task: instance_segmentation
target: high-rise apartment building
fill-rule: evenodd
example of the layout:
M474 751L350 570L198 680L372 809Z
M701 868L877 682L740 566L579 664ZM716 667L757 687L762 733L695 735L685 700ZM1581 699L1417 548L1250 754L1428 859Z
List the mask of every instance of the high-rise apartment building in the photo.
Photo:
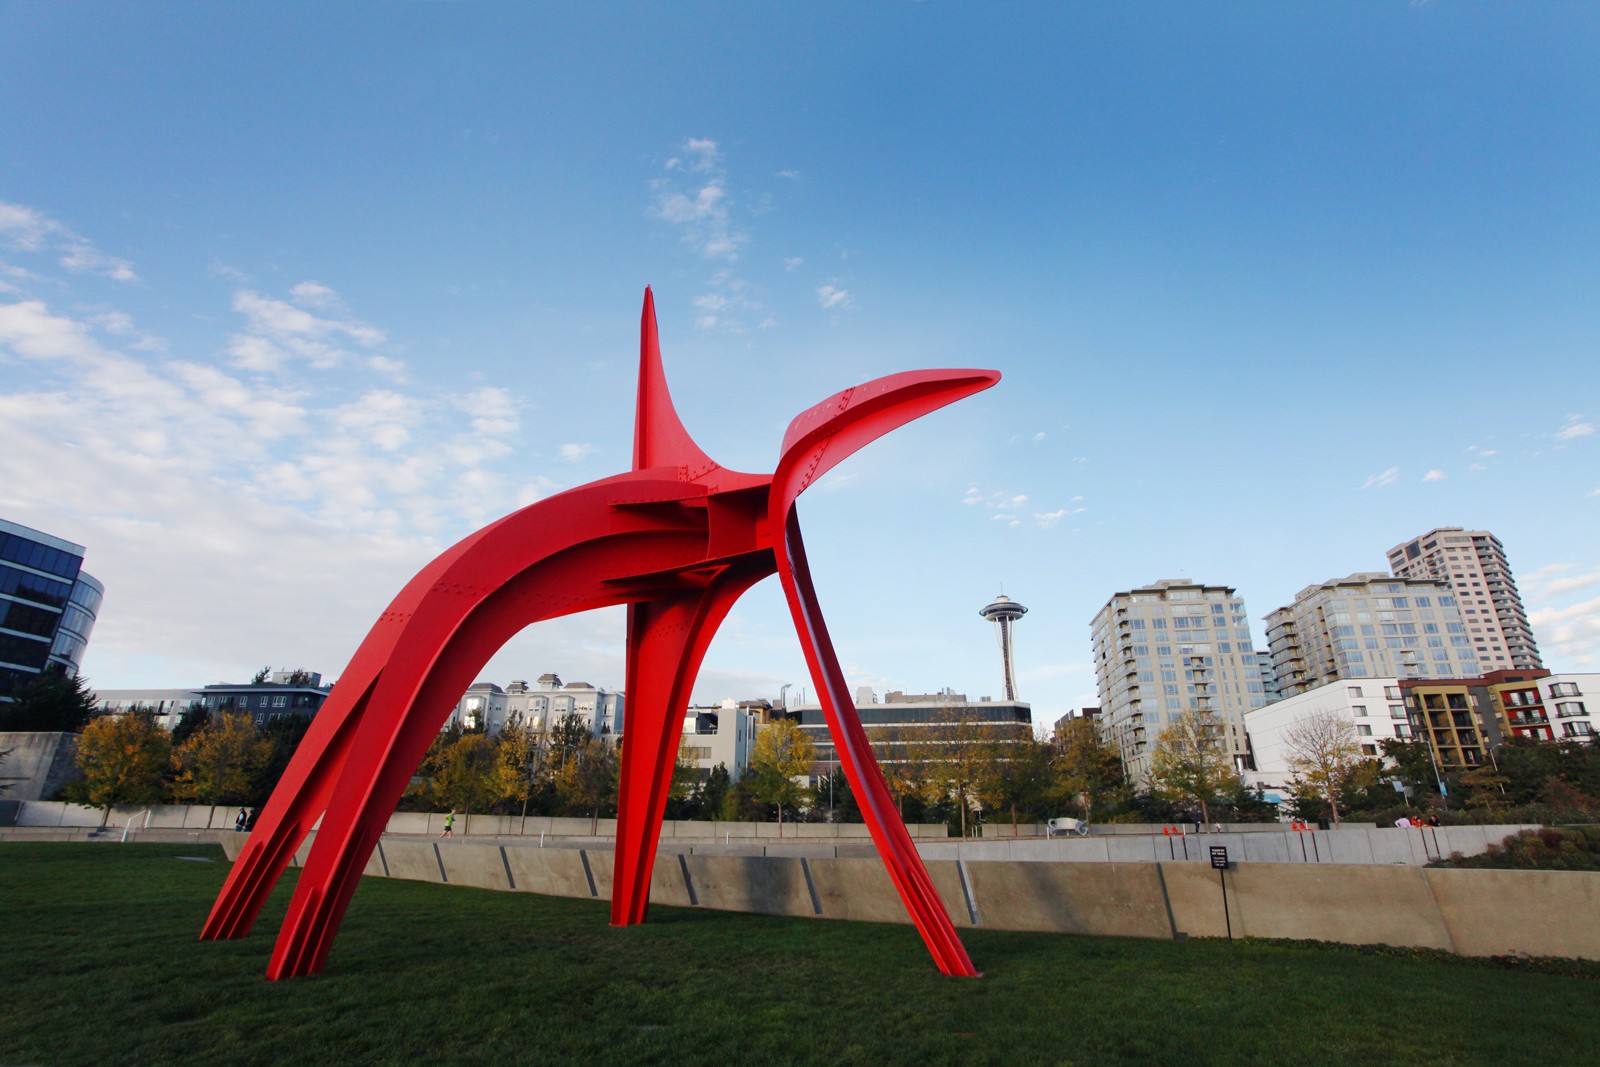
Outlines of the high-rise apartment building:
M1301 589L1292 604L1277 609L1266 617L1268 648L1278 689L1285 699L1337 680L1386 677L1419 678L1475 677L1481 673L1466 624L1451 588L1442 581L1420 578L1399 578L1381 573L1358 573Z
M1100 708L1099 720L1102 737L1117 745L1130 778L1140 784L1148 783L1151 756L1160 733L1191 708L1216 711L1225 726L1227 744L1241 770L1251 766L1243 713L1267 700L1243 602L1232 587L1204 584L1185 579L1162 579L1150 585L1113 595L1092 622L1092 639Z
M1508 669L1536 669L1543 665L1502 543L1488 531L1469 531L1459 527L1441 527L1389 549L1388 558L1394 576L1428 578L1448 583L1458 600L1477 659L1477 673Z
M50 666L75 676L103 597L104 586L81 570L85 547L0 518L0 700L10 699L10 694Z

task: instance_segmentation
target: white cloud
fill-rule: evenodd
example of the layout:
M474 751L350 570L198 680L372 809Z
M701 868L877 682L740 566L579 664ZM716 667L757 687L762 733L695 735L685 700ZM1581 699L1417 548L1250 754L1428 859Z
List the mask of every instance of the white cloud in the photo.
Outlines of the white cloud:
M657 217L678 227L682 241L705 258L732 261L738 258L739 251L748 241L748 235L733 225L725 174L721 164L722 157L715 141L707 139L691 139L682 146L682 155L670 158L666 164L666 171L688 175L693 179L688 187L682 187L672 178L659 179L652 184L656 194L653 212Z
M1391 467L1377 475L1369 476L1363 484L1361 489L1390 487L1397 484L1400 476L1400 467Z
M1422 479L1424 483L1438 482L1446 479L1447 475L1444 471L1437 469L1431 469L1425 473Z
M805 260L800 257L786 257L783 261L783 267L786 272L791 272L804 264Z
M1555 435L1558 440L1568 441L1595 435L1595 427L1591 422L1585 421L1581 415L1568 415L1565 424Z
M1600 597L1564 606L1529 610L1529 621L1535 631L1544 661L1572 664L1584 669L1600 668Z
M831 284L825 284L817 289L817 296L821 307L825 309L839 308L844 309L850 309L854 307L853 297L848 291L837 287Z
M586 443L566 443L559 446L560 459L570 462L576 462L585 458L594 452L594 446Z
M55 220L34 209L21 205L0 201L0 247L8 247L22 252L55 255L59 265L74 273L93 273L120 281L133 282L139 280L129 261L102 253L89 241Z
M1070 514L1069 509L1063 508L1051 512L1043 513L1035 513L1033 517L1043 526L1048 527L1054 526L1063 518Z

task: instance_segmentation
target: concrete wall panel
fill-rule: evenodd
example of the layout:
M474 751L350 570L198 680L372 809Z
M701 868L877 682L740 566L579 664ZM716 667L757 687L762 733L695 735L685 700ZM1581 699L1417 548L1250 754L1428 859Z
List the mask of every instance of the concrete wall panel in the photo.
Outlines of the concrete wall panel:
M1585 872L1447 869L1434 869L1417 872L1426 878L1457 951L1465 955L1519 955L1600 958L1600 874Z
M385 838L382 843L385 857L391 877L437 883L441 881L439 859L432 841Z
M1172 925L1179 934L1198 937L1225 937L1227 930L1217 872L1208 866L1186 863L1176 864L1164 863L1159 865L1172 915ZM1280 864L1271 869L1284 869ZM1233 903L1230 895L1230 909Z
M396 812L391 815L386 825L386 833L393 834L406 834L421 835L429 832L429 815L425 813L403 812Z
M1451 949L1451 939L1420 868L1407 866L1378 866L1327 864L1275 865L1246 864L1227 871L1235 936L1321 940L1352 944L1375 944Z
M1241 835L1234 841L1243 848L1237 854L1232 847L1229 851L1230 859L1250 862L1303 863L1309 858L1314 862L1316 853L1307 854L1301 850L1311 848L1310 842L1303 843L1299 840L1288 840L1292 836L1298 839L1298 835L1272 834Z
M438 849L449 884L505 891L511 888L506 872L506 865L502 860L500 847L494 844L447 840L438 843Z
M1098 864L980 863L965 866L982 926L1000 929L1049 931L1062 933L1161 938L1172 937L1160 880L1160 869L1154 864Z
M708 855L696 853L685 858L700 906L715 909L812 918L815 914L801 859L751 856Z
M1340 829L1317 834L1321 861L1343 864L1370 864L1375 862L1368 829Z
M587 859L596 889L596 895L602 899L610 901L613 885L614 855L611 849L597 849L592 848L580 850Z
M823 917L861 921L910 923L910 917L882 862L876 858L869 860L843 859L821 859L808 861ZM952 861L924 861L929 875L944 904L946 912L957 927L969 927L971 923L956 863Z
M505 836L517 834L518 818L511 816L484 815L475 814L457 818L457 831L474 836Z
M1151 862L1159 857L1166 860L1169 850L1169 842L1165 838L1149 836L1112 836L1104 839L1107 847L1107 859L1114 863L1139 862Z
M506 855L518 891L553 896L592 898L589 882L585 875L581 850L514 846L507 848Z
M1417 862L1413 858L1409 831L1391 828L1375 828L1367 831L1370 852L1374 863L1383 864L1411 864Z

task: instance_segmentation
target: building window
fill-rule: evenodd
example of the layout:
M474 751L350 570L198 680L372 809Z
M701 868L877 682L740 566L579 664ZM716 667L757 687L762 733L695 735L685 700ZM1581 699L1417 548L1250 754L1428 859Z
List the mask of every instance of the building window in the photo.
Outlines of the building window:
M272 706L276 708L287 707L287 695L274 695L272 699Z
M1372 736L1372 729L1370 725L1366 724L1357 724L1357 732L1359 736Z
M1574 683L1557 683L1551 686L1551 694L1558 697L1567 696L1576 696L1581 695L1577 685Z
M1562 702L1556 704L1556 714L1558 718L1566 718L1582 716L1586 715L1585 706L1582 702Z
M1357 686L1349 686L1347 690L1348 695L1352 697L1359 698L1363 697L1362 687Z
M1564 736L1573 737L1588 737L1593 736L1593 729L1591 724L1587 722L1573 722L1562 724Z
M1372 744L1364 744L1360 747L1364 755L1371 757L1377 756L1378 752L1377 746Z
M1352 708L1353 715L1359 717L1365 717L1368 713L1366 705L1354 705Z

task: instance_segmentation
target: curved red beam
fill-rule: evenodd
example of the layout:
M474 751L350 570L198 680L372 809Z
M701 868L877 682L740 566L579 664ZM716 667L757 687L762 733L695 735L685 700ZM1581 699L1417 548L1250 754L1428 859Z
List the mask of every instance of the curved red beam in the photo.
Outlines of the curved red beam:
M689 694L710 641L738 597L758 580L777 571L828 723L879 854L938 967L946 974L977 975L892 802L849 695L810 578L794 504L802 490L858 448L911 420L997 382L996 371L908 371L846 390L799 415L788 428L777 470L771 477L726 470L699 450L676 415L662 370L652 297L647 288L641 320L641 348L633 470L538 502L473 533L422 570L377 620L310 728L231 871L201 933L203 940L247 934L270 890L314 824L319 828L267 969L270 978L320 973L361 872L402 792L457 698L495 651L531 622L613 604L628 604L626 742L623 749L611 922L623 926L645 920L653 863Z

